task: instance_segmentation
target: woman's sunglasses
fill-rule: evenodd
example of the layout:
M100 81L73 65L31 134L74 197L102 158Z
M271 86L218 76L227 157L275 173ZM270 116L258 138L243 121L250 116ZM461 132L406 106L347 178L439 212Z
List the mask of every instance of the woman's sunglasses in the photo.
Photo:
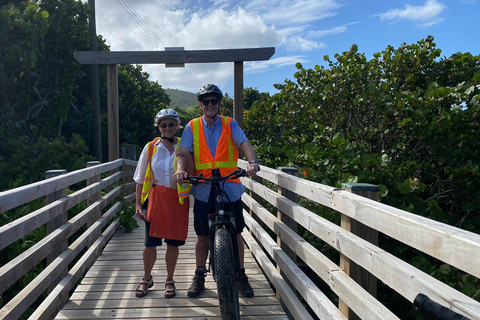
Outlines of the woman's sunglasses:
M170 123L166 124L168 123L164 123L160 125L160 127L165 129L166 127L167 129L167 124L169 128L170 126L170 128L175 126L175 123L171 122Z
M204 99L200 101L204 106L208 106L209 102L210 103L215 106L216 105L218 104L219 100L217 99Z

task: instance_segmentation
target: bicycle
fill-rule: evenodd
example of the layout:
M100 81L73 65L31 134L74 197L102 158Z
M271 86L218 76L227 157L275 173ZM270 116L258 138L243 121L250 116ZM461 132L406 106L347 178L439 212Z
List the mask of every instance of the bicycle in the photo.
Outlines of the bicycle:
M220 308L222 319L240 319L239 310L238 291L236 287L236 282L240 277L241 273L234 213L224 211L224 198L231 203L230 199L224 190L224 184L227 180L247 176L245 170L237 170L232 173L222 177L219 169L212 169L212 174L211 178L206 178L202 176L190 176L183 181L195 185L202 183L209 183L215 191L216 209L214 213L208 216L209 224L209 240L210 250L209 267L206 271L212 270L212 274L217 284Z
M432 300L427 296L423 294L418 294L414 301L414 306L422 313L429 316L433 319L444 320L470 320L470 319L455 312L451 310Z

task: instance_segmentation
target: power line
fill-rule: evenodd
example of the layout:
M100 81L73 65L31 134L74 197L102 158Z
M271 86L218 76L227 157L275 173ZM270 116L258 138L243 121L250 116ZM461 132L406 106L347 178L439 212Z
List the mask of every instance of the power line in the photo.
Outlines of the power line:
M161 49L164 50L166 46L162 42L158 36L153 32L127 0L117 0L137 23ZM186 69L186 67L181 68L185 74L194 82L200 87L203 86L199 80L191 71Z

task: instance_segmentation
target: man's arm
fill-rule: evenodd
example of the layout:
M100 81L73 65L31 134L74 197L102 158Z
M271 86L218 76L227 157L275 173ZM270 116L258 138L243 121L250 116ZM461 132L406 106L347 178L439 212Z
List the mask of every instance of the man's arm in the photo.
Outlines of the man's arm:
M183 146L179 145L176 150L176 154L177 170L173 176L173 180L178 183L182 184L184 179L188 178L188 174L193 175L195 172L195 170L191 153Z
M257 158L256 153L253 147L249 142L248 140L245 141L239 146L249 161L255 160L256 162ZM245 169L248 175L251 176L255 176L256 172L260 171L260 167L258 163L249 164L251 163L249 163Z

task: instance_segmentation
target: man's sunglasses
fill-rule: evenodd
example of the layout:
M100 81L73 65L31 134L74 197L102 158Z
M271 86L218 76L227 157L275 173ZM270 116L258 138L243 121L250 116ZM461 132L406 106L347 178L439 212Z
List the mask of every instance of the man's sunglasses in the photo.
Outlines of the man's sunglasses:
M175 123L171 122L170 123L166 124L168 123L164 123L160 125L160 127L165 129L166 127L167 129L167 124L169 128L170 126L170 128L175 126Z
M209 103L213 104L211 105L216 105L220 102L219 101L218 99L204 99L200 101L204 106L208 106Z

